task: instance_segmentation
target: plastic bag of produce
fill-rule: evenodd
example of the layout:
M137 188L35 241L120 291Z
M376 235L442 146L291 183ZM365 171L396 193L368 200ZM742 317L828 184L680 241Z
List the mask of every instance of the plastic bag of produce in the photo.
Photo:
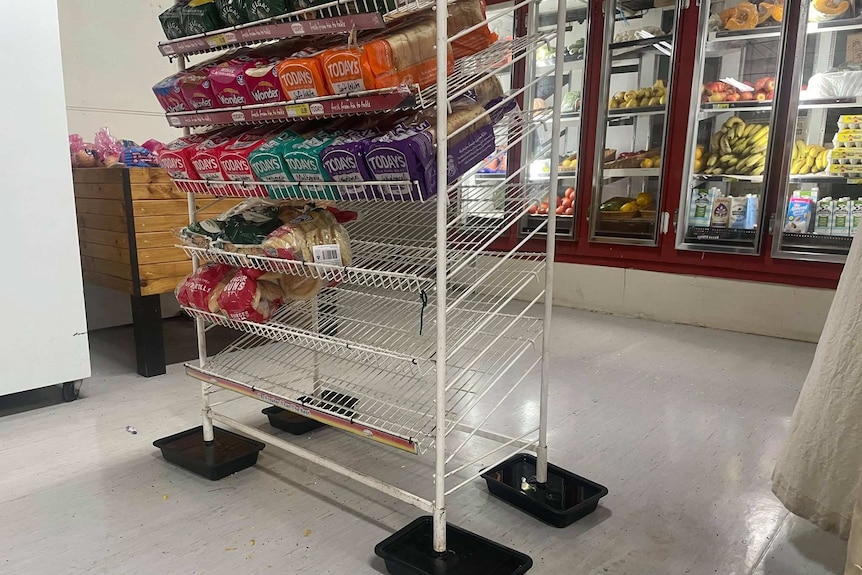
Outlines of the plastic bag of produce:
M218 299L223 289L236 272L236 268L227 265L210 263L202 266L194 273L187 276L178 286L175 292L178 301L182 306L212 313L219 313L220 309Z
M834 72L822 73L813 75L809 81L807 90L803 92L804 98L827 98L854 97L862 95L862 70L858 71L847 70Z

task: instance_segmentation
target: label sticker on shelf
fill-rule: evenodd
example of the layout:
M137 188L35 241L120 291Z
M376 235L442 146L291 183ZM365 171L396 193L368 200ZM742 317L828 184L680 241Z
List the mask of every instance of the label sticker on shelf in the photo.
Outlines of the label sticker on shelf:
M310 108L308 104L298 104L294 105L290 105L286 106L285 110L288 117L296 117L307 116L311 115Z
M170 116L169 121L172 126L180 126L181 120L177 117L171 117Z
M232 121L237 122L241 122L246 121L245 113L241 111L236 111L231 114Z
M171 55L175 53L175 51L172 45L168 44L161 47L161 50L164 55Z
M340 265L342 264L340 249L339 244L326 244L322 245L317 245L313 246L313 252L314 262L319 264Z
M848 184L862 184L862 179L858 178L848 178L847 181Z
M207 38L207 43L210 48L215 48L227 45L229 41L225 34L218 34L218 35Z

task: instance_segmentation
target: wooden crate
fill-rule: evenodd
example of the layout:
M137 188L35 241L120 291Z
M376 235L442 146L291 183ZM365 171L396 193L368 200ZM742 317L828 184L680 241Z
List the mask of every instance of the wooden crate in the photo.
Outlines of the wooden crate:
M157 168L81 168L72 170L84 282L136 295L148 296L173 291L180 280L191 271L191 263L182 250L175 247L178 242L172 231L188 223L187 195L176 188L164 170ZM197 196L198 218L214 217L234 205L240 200Z
M130 294L138 373L148 377L165 373L164 343L161 322L160 294L171 292L192 269L191 262L177 245L174 230L185 226L189 222L187 196L176 188L164 170L156 168L73 168L73 178L82 266L84 282ZM195 196L199 219L213 217L239 203L239 199L220 199L209 196Z

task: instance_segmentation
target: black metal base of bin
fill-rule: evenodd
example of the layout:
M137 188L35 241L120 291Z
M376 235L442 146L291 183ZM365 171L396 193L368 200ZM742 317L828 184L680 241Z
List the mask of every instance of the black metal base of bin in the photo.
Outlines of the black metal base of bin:
M527 572L532 566L532 561L529 556L447 523L447 551L441 554L433 550L433 519L428 515L415 520L376 546L375 553L384 559L388 572L392 575L518 575Z
M280 408L276 406L271 406L262 410L263 414L267 415L270 425L276 428L295 435L303 435L321 427L325 427L326 424L310 418L305 417L294 412Z
M562 528L595 511L601 498L608 494L608 490L603 486L548 463L548 481L543 485L536 483L536 457L530 454L517 454L504 462L482 473L491 494L503 500L553 526Z
M252 466L256 464L259 452L264 448L265 444L214 426L214 438L212 442L205 442L203 438L203 427L199 426L155 441L153 445L160 449L165 460L208 479L215 481Z

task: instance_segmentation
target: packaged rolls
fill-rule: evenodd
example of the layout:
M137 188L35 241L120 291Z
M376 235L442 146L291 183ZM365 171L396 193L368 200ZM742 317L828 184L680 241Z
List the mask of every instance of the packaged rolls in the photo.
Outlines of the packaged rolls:
M348 266L352 260L348 233L340 223L355 219L356 214L352 212L345 212L330 208L315 208L273 231L263 242L262 246L267 256L290 260Z

